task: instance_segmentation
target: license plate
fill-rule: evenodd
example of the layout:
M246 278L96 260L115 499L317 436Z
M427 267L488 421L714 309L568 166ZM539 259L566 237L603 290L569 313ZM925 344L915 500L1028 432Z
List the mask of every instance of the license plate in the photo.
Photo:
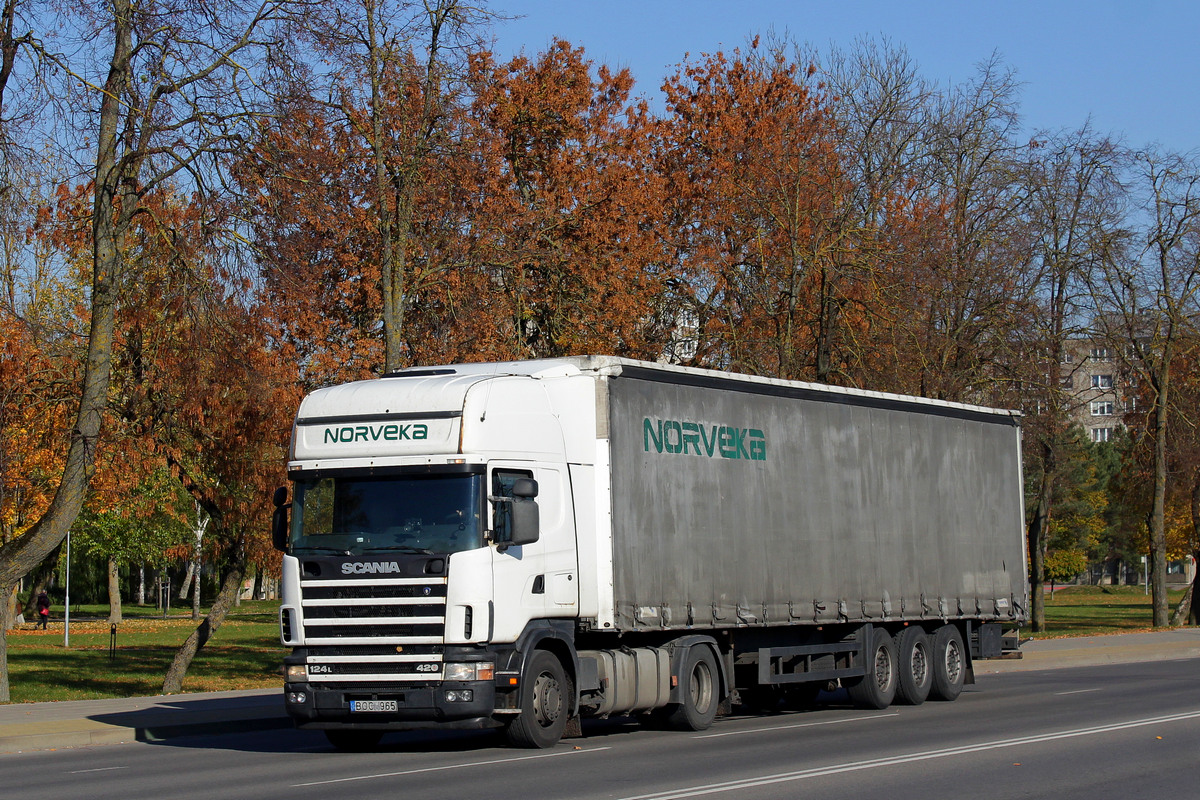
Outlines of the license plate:
M356 713L361 713L398 712L398 702L395 700L356 700L350 702L350 711Z

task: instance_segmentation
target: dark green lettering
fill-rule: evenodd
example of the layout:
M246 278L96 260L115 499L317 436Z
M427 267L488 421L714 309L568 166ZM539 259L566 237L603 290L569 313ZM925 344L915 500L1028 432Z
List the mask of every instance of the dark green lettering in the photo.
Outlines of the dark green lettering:
M650 447L650 442L653 441L657 453L663 453L663 440L662 421L658 419L656 427L652 424L650 419L646 418L643 425L644 441L644 450L649 453Z

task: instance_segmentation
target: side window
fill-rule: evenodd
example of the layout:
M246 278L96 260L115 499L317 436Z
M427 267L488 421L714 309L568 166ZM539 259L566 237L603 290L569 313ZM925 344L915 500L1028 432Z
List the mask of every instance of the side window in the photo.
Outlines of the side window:
M492 485L492 496L496 497L513 498L513 486L518 479L525 478L533 478L533 471L523 470L498 469L493 472ZM499 543L511 541L511 519L512 507L511 503L500 502L492 504L493 514L493 541Z

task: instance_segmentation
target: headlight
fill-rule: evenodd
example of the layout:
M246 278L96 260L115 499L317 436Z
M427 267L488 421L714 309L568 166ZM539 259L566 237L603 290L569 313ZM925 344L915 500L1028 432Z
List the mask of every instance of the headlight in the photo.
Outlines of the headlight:
M470 662L466 663L446 663L444 666L443 679L447 681L463 681L492 680L494 673L494 664L490 662Z
M307 673L306 666L301 664L292 664L286 666L286 681L294 683L297 682L303 682L307 680Z

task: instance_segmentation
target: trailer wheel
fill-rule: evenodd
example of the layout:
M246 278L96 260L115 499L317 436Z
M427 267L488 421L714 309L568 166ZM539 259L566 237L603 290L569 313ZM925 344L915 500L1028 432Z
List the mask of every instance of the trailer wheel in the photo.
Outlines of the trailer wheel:
M382 738L383 732L375 730L335 730L331 729L324 731L327 740L338 750L346 752L366 752L375 748Z
M530 656L520 690L520 714L508 724L505 733L508 744L518 747L543 749L551 747L561 739L570 714L573 686L560 660L553 654L544 650L535 650Z
M962 692L965 680L966 668L966 657L962 638L956 626L952 625L944 625L935 632L932 645L933 657L932 684L930 696L935 699L950 701L955 700Z
M674 729L698 731L708 729L714 720L719 702L718 673L717 663L710 648L701 644L689 648L680 677L683 702L669 705L665 708L665 718Z
M897 662L895 644L891 636L882 628L874 628L870 646L864 653L865 675L846 685L851 700L855 706L865 709L886 709L892 702L897 692Z
M928 636L919 626L908 626L895 639L895 643L898 666L898 680L896 702L909 705L919 705L924 702L930 693L933 677L933 661L931 644Z

